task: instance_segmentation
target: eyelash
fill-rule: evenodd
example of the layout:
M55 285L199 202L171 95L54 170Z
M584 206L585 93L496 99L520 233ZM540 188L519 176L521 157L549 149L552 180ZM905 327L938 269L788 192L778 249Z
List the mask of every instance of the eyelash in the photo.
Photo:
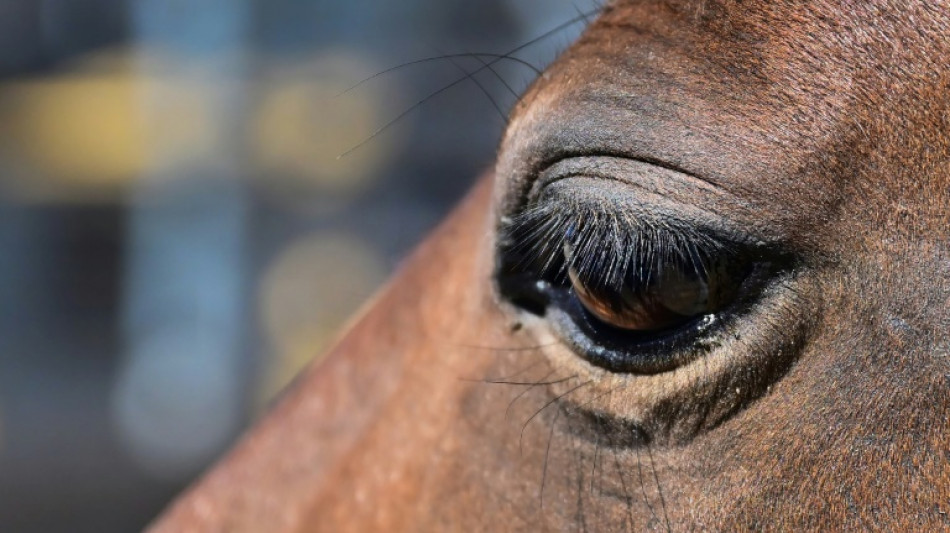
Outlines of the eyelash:
M633 280L646 283L664 269L673 267L699 274L707 271L714 263L739 254L736 245L711 236L683 223L653 220L626 214L617 206L607 210L604 205L548 199L534 204L503 224L501 235L505 271L531 273L558 286L568 283L567 270L572 267L585 282L607 290L620 290L626 281ZM571 251L569 260L565 255L566 248Z

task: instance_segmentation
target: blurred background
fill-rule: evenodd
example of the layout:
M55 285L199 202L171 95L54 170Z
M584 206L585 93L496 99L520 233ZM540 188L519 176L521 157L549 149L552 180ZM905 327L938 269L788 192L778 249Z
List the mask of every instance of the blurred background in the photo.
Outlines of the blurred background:
M122 532L139 530L238 436L307 362L318 356L343 322L491 163L508 108L534 76L579 34L592 1L549 0L0 0L0 532ZM513 53L520 61L495 58L574 19L573 24Z

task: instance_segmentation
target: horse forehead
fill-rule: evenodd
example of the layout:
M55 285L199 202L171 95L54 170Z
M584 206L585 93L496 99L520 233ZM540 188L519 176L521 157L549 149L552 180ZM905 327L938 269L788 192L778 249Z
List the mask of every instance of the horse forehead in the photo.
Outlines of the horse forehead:
M768 0L665 0L660 2L620 0L610 7L592 28L594 33L609 33L611 38L598 40L596 47L603 51L629 53L629 44L644 46L644 39L628 38L637 33L653 37L652 47L669 46L680 50L683 60L692 59L691 70L705 77L720 77L720 81L747 79L784 83L787 97L795 98L796 92L811 98L817 92L844 92L859 97L868 97L868 91L894 89L888 86L933 81L947 71L940 55L950 51L950 10L946 4L912 0L814 0L810 1Z
M739 2L731 0L619 0L609 5L565 58L585 57L588 64L570 63L576 74L558 84L599 85L609 83L615 76L585 77L582 73L598 71L598 67L611 66L610 74L626 77L639 73L642 79L675 91L685 79L696 78L741 90L743 85L751 85L742 98L761 93L761 84L781 84L787 99L813 98L817 95L840 94L867 98L869 90L890 91L896 85L932 81L946 73L940 54L950 52L950 9L927 2L880 0L857 2L849 0L819 0L803 2L756 0ZM660 54L661 62L650 61Z
M778 36L803 26L822 27L845 32L859 25L863 32L871 33L875 32L897 34L909 28L926 34L930 23L946 18L945 2L930 2L922 0L715 0L614 0L605 7L602 20L615 16L625 19L627 28L661 32L672 27L659 23L657 17L668 17L666 22L745 39L754 36ZM822 39L827 36L816 34L802 37Z
M950 53L950 10L919 2L882 2L816 1L812 2L652 1L618 1L610 4L576 44L531 88L514 112L499 163L499 176L517 175L510 166L528 166L553 157L544 151L573 145L578 138L601 139L602 151L646 154L727 184L737 180L737 187L762 184L762 178L782 182L782 189L800 198L810 186L833 191L832 173L814 167L835 164L827 155L885 155L896 163L895 151L906 156L899 167L918 169L917 178L929 162L912 153L926 143L934 153L948 146L946 112L950 75L939 59ZM873 176L853 169L843 174L894 187L906 177L890 169Z

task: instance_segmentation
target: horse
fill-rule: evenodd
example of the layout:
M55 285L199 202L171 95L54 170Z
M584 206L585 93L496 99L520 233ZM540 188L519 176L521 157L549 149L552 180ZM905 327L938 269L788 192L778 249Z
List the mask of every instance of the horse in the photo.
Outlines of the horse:
M917 0L615 0L607 3L580 38L531 85L512 111L494 167L353 322L324 360L306 371L276 407L213 469L152 524L151 531L329 531L918 530L950 530L950 68L950 4Z

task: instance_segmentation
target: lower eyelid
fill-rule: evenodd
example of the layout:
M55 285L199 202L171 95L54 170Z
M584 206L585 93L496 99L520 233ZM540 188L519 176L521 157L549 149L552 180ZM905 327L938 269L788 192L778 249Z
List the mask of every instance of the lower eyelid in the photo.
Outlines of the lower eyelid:
M759 233L759 227L750 220L733 219L737 214L757 212L744 195L740 196L709 180L660 162L652 162L607 154L589 155L563 156L540 170L527 192L513 207L517 212L542 199L547 191L571 181L578 183L576 190L609 189L629 197L645 211L660 216L668 215L681 216L696 227L708 227L736 242L762 243L775 242L776 236Z

